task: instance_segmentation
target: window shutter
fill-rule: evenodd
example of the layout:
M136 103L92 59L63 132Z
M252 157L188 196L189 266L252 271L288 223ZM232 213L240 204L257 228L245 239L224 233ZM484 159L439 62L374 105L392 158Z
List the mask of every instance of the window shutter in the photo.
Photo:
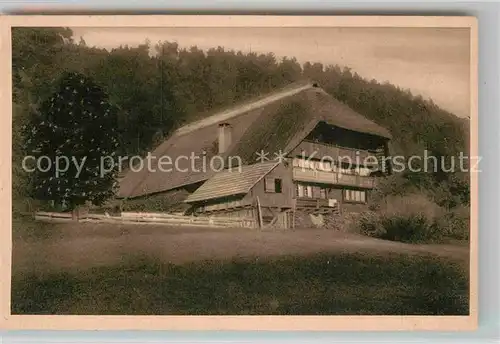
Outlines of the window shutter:
M265 192L275 192L274 178L265 178Z

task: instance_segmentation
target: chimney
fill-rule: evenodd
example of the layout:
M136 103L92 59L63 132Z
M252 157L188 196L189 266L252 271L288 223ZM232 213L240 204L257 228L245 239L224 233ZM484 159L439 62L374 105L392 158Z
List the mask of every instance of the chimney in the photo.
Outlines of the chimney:
M218 153L221 154L225 153L228 149L231 144L231 127L229 123L220 123L219 125L218 142Z

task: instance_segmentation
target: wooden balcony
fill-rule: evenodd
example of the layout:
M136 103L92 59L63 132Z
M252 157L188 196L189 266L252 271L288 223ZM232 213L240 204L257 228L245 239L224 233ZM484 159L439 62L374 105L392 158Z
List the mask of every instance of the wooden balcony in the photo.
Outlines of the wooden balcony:
M318 183L331 184L337 184L337 173L317 170L301 168L302 167L293 167L293 179L299 181L314 182Z
M375 178L373 177L355 175L339 174L338 173L337 183L338 185L353 186L363 188L374 188L375 186Z
M306 169L299 167L294 167L292 172L294 180L299 181L317 183L336 185L340 185L364 188L375 188L375 178L366 176L342 174L340 173L323 171L311 169Z

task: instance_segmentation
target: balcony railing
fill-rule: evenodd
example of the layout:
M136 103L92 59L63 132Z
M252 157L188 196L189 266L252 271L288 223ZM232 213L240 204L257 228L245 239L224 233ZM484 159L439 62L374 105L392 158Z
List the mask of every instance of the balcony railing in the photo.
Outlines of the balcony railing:
M344 174L336 172L331 172L323 171L312 169L307 169L299 167L293 167L293 180L300 181L318 183L337 185L351 186L365 188L375 188L375 178L367 176L353 175Z
M374 188L375 186L375 178L373 177L356 175L338 174L337 184L340 185L351 186L355 186L365 188Z
M337 180L338 174L336 173L330 172L311 169L307 169L299 167L293 167L293 179L300 181L312 181L320 183L331 184L337 184Z

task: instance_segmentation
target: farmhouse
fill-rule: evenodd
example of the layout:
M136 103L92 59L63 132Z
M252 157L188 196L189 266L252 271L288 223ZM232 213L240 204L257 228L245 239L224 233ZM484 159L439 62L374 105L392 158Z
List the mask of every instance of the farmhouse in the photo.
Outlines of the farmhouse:
M285 227L292 226L295 214L336 214L364 209L378 177L390 173L390 164L386 164L384 157L389 155L389 132L332 97L314 83L306 82L291 85L273 93L231 108L180 128L151 153L154 168L128 172L121 181L118 196L126 199L155 196L175 199L178 205L183 203L185 212L199 216L217 215L255 218L260 224L270 224ZM162 156L175 162L167 172L158 162Z

